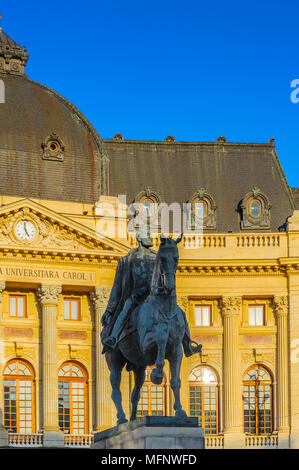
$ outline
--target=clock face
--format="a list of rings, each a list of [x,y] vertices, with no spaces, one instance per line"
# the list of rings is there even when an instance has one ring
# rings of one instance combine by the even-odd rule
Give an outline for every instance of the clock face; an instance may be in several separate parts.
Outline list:
[[[27,220],[22,220],[17,223],[17,224],[15,228],[15,233],[17,237],[21,240],[33,240],[36,234],[36,229],[33,223]]]

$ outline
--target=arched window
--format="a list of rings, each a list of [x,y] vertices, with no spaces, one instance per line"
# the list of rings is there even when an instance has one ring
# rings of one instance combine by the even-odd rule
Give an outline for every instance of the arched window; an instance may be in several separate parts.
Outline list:
[[[202,219],[207,216],[208,210],[207,202],[202,200],[200,200],[195,203],[195,216]]]
[[[192,371],[189,377],[189,410],[190,416],[198,416],[206,435],[218,434],[218,384],[215,372],[210,367],[200,366]]]
[[[150,378],[151,368],[146,368],[146,375],[144,384],[141,390],[140,400],[138,404],[137,412],[137,416],[146,416],[150,415],[155,416],[165,416],[165,378],[161,385],[155,385],[151,382]]]
[[[63,364],[58,373],[58,402],[59,424],[60,428],[64,431],[67,431],[71,434],[86,434],[88,431],[87,406],[87,375],[85,369],[77,363],[68,362]]]
[[[153,215],[155,207],[155,203],[152,199],[148,198],[147,198],[142,201],[142,206],[143,214],[147,217],[149,217]]]
[[[272,425],[273,421],[272,410],[272,380],[268,371],[260,365],[253,365],[246,373],[243,379],[243,399],[244,421],[244,432],[246,433],[255,435],[268,434],[272,434]]]
[[[34,433],[35,429],[34,416],[34,403],[35,399],[34,394],[34,375],[32,367],[24,361],[20,360],[13,360],[8,362],[8,363],[4,369],[3,377],[4,385],[4,426],[15,433],[29,434]]]

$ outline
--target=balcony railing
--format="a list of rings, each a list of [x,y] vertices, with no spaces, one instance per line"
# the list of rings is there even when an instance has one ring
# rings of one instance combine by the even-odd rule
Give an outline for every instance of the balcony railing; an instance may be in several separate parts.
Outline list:
[[[74,448],[74,447],[78,448],[89,447],[93,444],[94,440],[94,436],[92,435],[72,435],[66,434],[64,437],[64,443],[65,447],[70,447]]]
[[[26,434],[8,433],[8,439],[10,448],[11,447],[42,447],[43,445],[43,435],[41,434]]]
[[[268,436],[245,436],[245,447],[248,448],[277,448],[278,446],[278,436],[276,435],[272,435]]]
[[[8,439],[10,447],[43,447],[43,434],[28,434],[8,433]],[[64,447],[80,448],[84,448],[89,447],[93,444],[94,439],[94,435],[74,435],[64,434]]]
[[[205,436],[205,448],[208,449],[213,449],[213,448],[217,449],[217,448],[219,449],[224,447],[224,436]]]

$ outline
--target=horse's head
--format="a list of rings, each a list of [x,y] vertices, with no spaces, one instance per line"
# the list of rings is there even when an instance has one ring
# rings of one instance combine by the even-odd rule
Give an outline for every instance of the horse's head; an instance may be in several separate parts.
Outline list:
[[[169,237],[164,237],[161,233],[160,241],[161,241],[157,256],[159,260],[159,264],[161,277],[162,287],[170,294],[175,288],[175,276],[178,265],[179,257],[177,244],[182,240],[182,235],[176,240],[174,240]]]

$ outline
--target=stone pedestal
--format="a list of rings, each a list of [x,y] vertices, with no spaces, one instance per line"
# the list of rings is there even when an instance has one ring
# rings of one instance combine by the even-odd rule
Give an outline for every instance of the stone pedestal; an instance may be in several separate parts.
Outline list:
[[[94,443],[90,448],[97,449],[204,449],[204,430],[198,425],[198,418],[186,418],[147,416],[142,418],[138,418],[134,421],[117,426],[95,434],[94,437]]]

